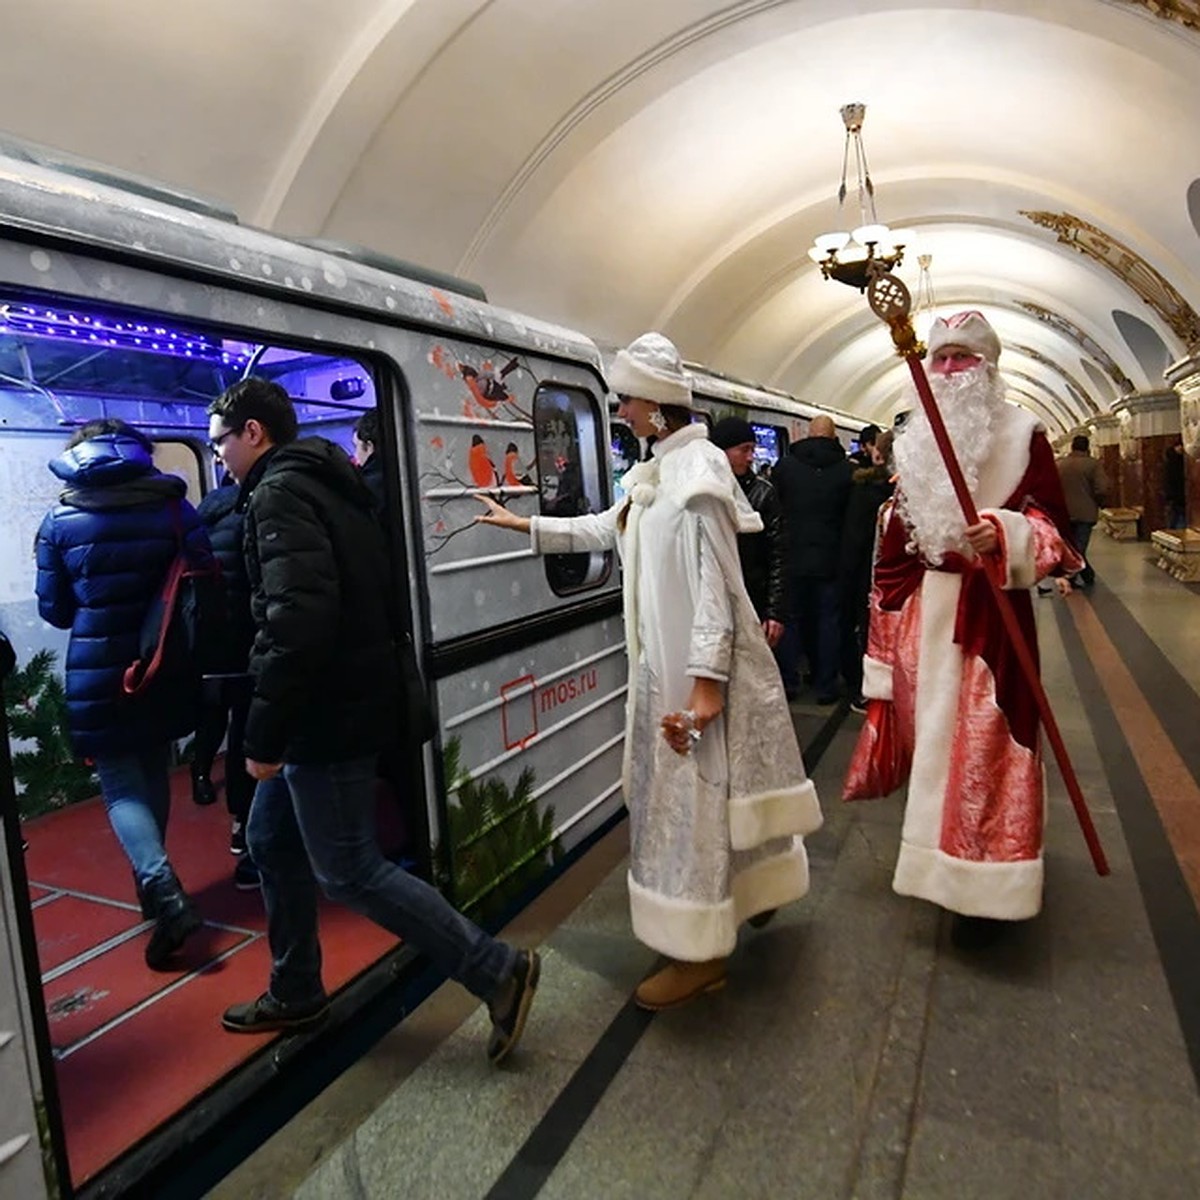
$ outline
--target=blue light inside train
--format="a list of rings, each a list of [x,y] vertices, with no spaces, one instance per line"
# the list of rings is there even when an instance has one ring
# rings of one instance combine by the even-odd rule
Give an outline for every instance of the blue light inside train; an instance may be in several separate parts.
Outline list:
[[[28,337],[51,338],[85,344],[147,352],[235,366],[247,363],[251,354],[226,349],[222,340],[189,330],[179,330],[157,323],[150,324],[73,311],[67,311],[26,304],[7,304],[0,307],[0,331]]]

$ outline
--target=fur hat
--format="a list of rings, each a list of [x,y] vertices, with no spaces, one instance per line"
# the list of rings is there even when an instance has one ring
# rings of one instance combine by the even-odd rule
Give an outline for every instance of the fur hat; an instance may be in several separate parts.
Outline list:
[[[931,358],[936,351],[948,345],[959,346],[985,359],[993,365],[997,365],[1001,349],[999,338],[982,314],[977,311],[971,310],[958,313],[944,319],[939,317],[934,321],[927,340],[927,357]]]
[[[709,440],[720,449],[724,450],[757,441],[751,424],[739,417],[726,417],[717,422],[710,431]]]
[[[618,352],[609,371],[608,382],[613,392],[661,404],[691,408],[693,403],[690,379],[685,371],[678,351],[671,341],[657,332],[649,332],[642,335]]]

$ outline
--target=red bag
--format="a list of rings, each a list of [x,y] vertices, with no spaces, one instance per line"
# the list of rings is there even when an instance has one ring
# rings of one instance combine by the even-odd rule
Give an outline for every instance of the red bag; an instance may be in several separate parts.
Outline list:
[[[911,767],[911,749],[900,733],[894,703],[884,700],[872,699],[868,701],[866,718],[854,750],[843,788],[843,801],[886,797],[906,783]]]

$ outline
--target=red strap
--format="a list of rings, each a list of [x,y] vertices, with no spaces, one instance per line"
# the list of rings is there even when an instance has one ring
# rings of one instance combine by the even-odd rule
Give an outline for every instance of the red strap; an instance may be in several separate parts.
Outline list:
[[[157,643],[149,664],[138,658],[126,670],[123,677],[123,689],[126,695],[137,696],[152,682],[161,664],[167,634],[177,601],[180,584],[187,572],[187,562],[184,554],[180,553],[172,560],[162,591],[162,615]]]

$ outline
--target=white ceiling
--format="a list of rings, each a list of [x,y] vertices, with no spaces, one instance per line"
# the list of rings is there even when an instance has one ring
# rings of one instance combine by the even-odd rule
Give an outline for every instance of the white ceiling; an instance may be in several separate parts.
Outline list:
[[[668,333],[691,360],[873,418],[894,407],[902,375],[885,333],[856,291],[823,279],[805,254],[816,232],[859,224],[852,196],[840,221],[835,198],[842,157],[841,104],[866,102],[865,138],[881,219],[919,232],[900,273],[916,291],[916,253],[930,253],[939,308],[981,307],[1010,347],[1001,361],[1025,400],[1059,432],[1088,414],[1066,382],[1068,376],[1103,410],[1116,394],[1097,385],[1095,358],[1018,306],[1029,301],[1057,313],[1108,353],[1138,388],[1162,388],[1122,337],[1112,313],[1123,309],[1151,326],[1174,360],[1188,348],[1126,284],[1022,217],[1019,209],[1071,211],[1131,247],[1193,304],[1200,302],[1200,241],[1188,215],[1187,192],[1200,162],[1200,34],[1127,0],[612,0],[140,0],[7,1],[0,81],[1,124],[10,131],[221,198],[247,221],[288,232],[342,238],[478,280],[497,303],[578,328],[609,345],[653,327]]]

